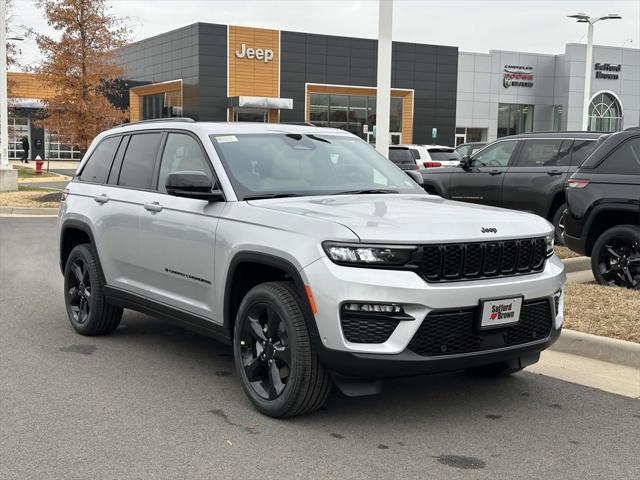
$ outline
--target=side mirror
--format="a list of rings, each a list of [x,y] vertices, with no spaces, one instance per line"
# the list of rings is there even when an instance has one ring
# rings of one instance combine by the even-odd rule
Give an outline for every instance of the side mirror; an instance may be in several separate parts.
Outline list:
[[[213,189],[213,182],[205,173],[198,171],[179,171],[168,174],[165,184],[167,194],[179,197],[190,198],[212,201],[219,201],[224,198],[222,191]]]
[[[461,168],[466,170],[470,168],[471,164],[471,160],[469,155],[466,155],[461,158],[459,165]]]
[[[424,185],[424,179],[422,175],[419,171],[413,170],[405,170],[405,173],[413,180],[419,185],[422,186]]]

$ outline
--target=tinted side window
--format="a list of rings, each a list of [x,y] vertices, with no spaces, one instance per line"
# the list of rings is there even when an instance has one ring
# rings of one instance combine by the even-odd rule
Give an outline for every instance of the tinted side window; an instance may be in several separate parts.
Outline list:
[[[502,141],[492,145],[491,145],[486,148],[472,157],[472,166],[477,167],[489,166],[492,167],[507,167],[512,154],[518,142],[516,141]]]
[[[146,133],[131,136],[124,158],[119,177],[118,185],[123,186],[141,189],[150,189],[152,186],[153,175],[156,157],[161,137],[161,133]]]
[[[566,166],[570,166],[570,148],[573,140],[553,139],[535,139],[531,140],[524,140],[517,166],[526,167],[537,167]]]
[[[121,137],[117,136],[107,138],[101,141],[91,154],[79,177],[81,181],[97,183],[103,183],[110,168],[117,147]]]
[[[419,151],[416,149],[410,149],[410,151],[412,154],[414,158],[414,159],[419,160],[421,158],[420,155]]]
[[[621,145],[600,164],[597,168],[597,173],[610,174],[619,174],[640,175],[640,137],[636,137],[625,142]]]
[[[595,148],[597,144],[597,140],[576,140],[573,147],[572,152],[572,159],[571,164],[574,166],[579,166],[583,163],[586,158]]]
[[[160,192],[166,193],[165,183],[169,173],[180,171],[197,171],[205,173],[211,179],[212,175],[211,169],[208,165],[209,161],[204,154],[200,145],[193,137],[185,134],[169,133],[167,139],[162,157],[159,175],[158,188]]]

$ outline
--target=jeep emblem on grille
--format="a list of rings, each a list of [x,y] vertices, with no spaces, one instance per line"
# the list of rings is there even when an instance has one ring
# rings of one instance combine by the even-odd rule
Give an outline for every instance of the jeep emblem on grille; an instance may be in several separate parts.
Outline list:
[[[481,230],[482,233],[492,233],[496,234],[497,233],[497,229],[496,228],[492,228],[482,227]]]

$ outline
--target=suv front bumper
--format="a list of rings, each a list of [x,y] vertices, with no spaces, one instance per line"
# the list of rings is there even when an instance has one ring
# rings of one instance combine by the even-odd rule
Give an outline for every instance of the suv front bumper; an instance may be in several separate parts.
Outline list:
[[[327,367],[346,375],[371,376],[391,376],[438,372],[468,368],[515,358],[544,350],[556,340],[563,324],[562,297],[557,314],[552,307],[552,327],[548,336],[531,342],[491,349],[485,349],[468,353],[423,356],[406,349],[428,314],[434,312],[477,308],[482,299],[523,296],[525,301],[539,299],[550,299],[563,288],[565,281],[564,265],[555,255],[547,260],[543,272],[521,276],[434,284],[428,283],[414,272],[338,266],[324,256],[303,270],[304,282],[311,287],[317,308],[315,321],[318,332],[318,350],[323,362]],[[346,339],[341,326],[341,306],[346,303],[372,303],[400,305],[413,319],[401,321],[383,343],[354,343]]]

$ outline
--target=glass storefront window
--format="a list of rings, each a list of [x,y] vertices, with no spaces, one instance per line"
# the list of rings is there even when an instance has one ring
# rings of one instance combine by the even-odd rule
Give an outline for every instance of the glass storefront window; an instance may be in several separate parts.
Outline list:
[[[608,93],[602,92],[594,96],[591,101],[589,108],[589,115],[588,130],[592,131],[607,132],[613,132],[622,130],[622,110],[620,105],[616,98]]]
[[[558,131],[562,130],[562,117],[563,109],[562,105],[554,105],[553,108],[553,129],[554,131]]]
[[[364,139],[371,136],[375,123],[376,105],[376,96],[330,94],[310,93],[309,97],[309,122],[319,126],[327,126],[344,129]],[[390,128],[392,135],[392,142],[398,143],[402,129],[403,97],[391,97]],[[367,125],[368,134],[365,133],[364,125]]]
[[[25,117],[17,116],[10,112],[8,118],[8,155],[10,159],[19,159],[23,157],[22,142],[22,138],[26,136],[29,140],[29,144],[31,145],[30,137],[29,118]]]
[[[67,144],[61,143],[58,136],[55,132],[45,131],[45,153],[46,159],[53,160],[79,160],[81,157],[79,149]]]
[[[142,119],[145,120],[150,119],[165,118],[182,117],[182,100],[180,92],[175,92],[164,92],[156,94],[146,95],[142,96]]]
[[[310,94],[310,122],[318,126],[327,127],[329,120],[329,94]]]
[[[534,105],[510,104],[504,104],[500,103],[498,109],[498,119],[497,138],[523,133],[532,132],[533,130]]]
[[[398,132],[402,130],[402,128],[403,98],[393,97],[392,96],[390,106],[390,132]]]

